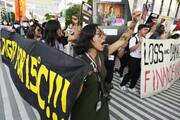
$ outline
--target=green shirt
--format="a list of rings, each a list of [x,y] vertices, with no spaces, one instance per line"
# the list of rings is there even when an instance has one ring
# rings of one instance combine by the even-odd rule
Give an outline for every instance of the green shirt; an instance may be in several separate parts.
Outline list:
[[[89,75],[84,83],[82,92],[78,99],[76,101],[73,107],[71,116],[71,120],[109,120],[109,109],[108,104],[107,102],[103,103],[99,111],[96,112],[96,105],[98,101],[98,75],[97,77],[96,73],[91,73],[93,74]],[[104,63],[104,61],[108,55],[108,50],[107,48],[103,50],[105,51],[99,53],[96,60],[97,60],[97,64],[99,64],[97,59],[100,58],[101,62],[100,72],[102,79],[103,83],[104,82],[106,75],[106,69]]]

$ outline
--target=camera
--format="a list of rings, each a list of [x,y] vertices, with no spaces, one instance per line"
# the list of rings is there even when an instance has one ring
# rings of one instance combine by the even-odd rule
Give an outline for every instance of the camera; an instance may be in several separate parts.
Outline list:
[[[102,98],[102,102],[104,103],[110,101],[112,97],[108,92],[104,92],[106,93],[103,93]]]
[[[113,88],[113,84],[111,83],[105,83],[104,85],[105,87],[105,89],[109,94],[110,92]]]

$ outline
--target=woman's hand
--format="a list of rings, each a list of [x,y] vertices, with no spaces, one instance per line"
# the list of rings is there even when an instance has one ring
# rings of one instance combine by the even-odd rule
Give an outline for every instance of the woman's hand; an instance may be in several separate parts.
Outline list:
[[[127,32],[123,33],[123,34],[119,39],[119,40],[114,43],[113,44],[109,46],[109,54],[112,54],[113,53],[121,47],[125,47],[124,48],[127,46],[129,38],[130,38],[134,31],[134,29],[137,23],[141,18],[142,12],[140,11],[134,11],[132,14],[132,20],[129,27],[128,28]]]
[[[137,22],[141,19],[142,12],[140,11],[134,11],[132,14],[132,21]]]

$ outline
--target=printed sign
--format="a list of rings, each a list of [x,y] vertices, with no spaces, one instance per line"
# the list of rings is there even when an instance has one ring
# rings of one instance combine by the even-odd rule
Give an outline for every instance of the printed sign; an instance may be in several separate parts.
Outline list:
[[[169,88],[176,80],[180,78],[180,40],[176,40],[170,39],[166,40],[162,39],[164,40],[147,40],[143,41],[142,46],[142,50],[141,69],[141,98],[148,97],[156,94],[160,92]]]

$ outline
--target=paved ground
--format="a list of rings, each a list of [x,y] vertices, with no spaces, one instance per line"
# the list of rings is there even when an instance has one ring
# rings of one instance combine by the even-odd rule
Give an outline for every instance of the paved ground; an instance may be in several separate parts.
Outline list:
[[[128,92],[126,92],[126,93],[119,90],[118,86],[119,82],[119,78],[118,76],[114,74],[114,81],[113,79],[114,88],[111,93],[112,97],[113,97],[110,103],[111,116],[111,120],[180,120],[180,79],[175,82],[168,90],[164,91],[161,93],[152,97],[147,98],[143,99],[140,99],[140,95],[139,94],[135,94]],[[139,88],[139,84],[138,83],[137,88]]]
[[[149,98],[144,99],[140,99],[139,94],[134,94],[127,92],[125,93],[119,90],[118,86],[119,82],[119,78],[118,75],[114,74],[114,81],[113,79],[114,88],[111,93],[112,97],[113,97],[110,103],[110,114],[111,120],[180,120],[180,80],[177,80],[173,86],[167,90],[159,94]],[[0,60],[0,120],[40,120],[40,118],[36,110],[35,110],[27,103],[21,98],[16,89],[10,77],[8,69],[5,65],[1,63],[1,58]],[[139,88],[139,84],[138,83],[137,88]]]

